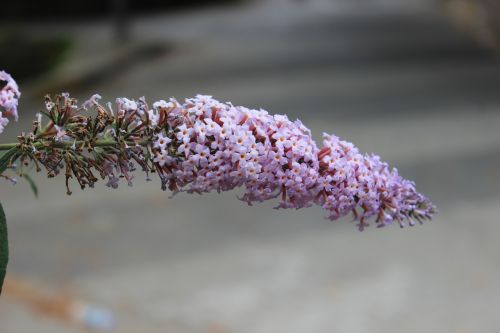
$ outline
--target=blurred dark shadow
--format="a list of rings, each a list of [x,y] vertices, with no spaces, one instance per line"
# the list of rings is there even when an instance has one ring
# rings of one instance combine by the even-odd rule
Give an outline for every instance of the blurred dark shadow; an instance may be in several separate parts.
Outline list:
[[[9,13],[8,20],[16,20],[33,19],[38,21],[59,20],[63,21],[77,19],[81,19],[85,20],[105,17],[113,14],[118,11],[123,11],[131,16],[139,14],[169,11],[183,11],[206,7],[211,7],[239,3],[246,0],[190,0],[186,1],[164,0],[97,0],[75,1],[53,0],[33,1],[23,0],[5,2],[1,7],[4,12]]]

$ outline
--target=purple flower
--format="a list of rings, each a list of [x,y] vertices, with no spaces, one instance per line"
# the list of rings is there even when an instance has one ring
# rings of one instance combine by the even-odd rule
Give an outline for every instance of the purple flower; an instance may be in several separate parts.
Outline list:
[[[162,151],[166,149],[166,147],[172,140],[163,134],[161,133],[159,133],[157,137],[157,139],[154,143],[153,147],[156,148],[160,149]]]
[[[4,116],[13,116],[16,122],[18,119],[18,101],[21,95],[19,88],[15,80],[11,76],[11,75],[2,70],[0,73],[0,81],[3,81],[0,86],[0,133],[2,133],[5,127],[8,123],[8,119]]]
[[[0,133],[2,133],[7,125],[8,125],[9,121],[9,119],[4,117],[3,116],[1,111],[0,113]]]

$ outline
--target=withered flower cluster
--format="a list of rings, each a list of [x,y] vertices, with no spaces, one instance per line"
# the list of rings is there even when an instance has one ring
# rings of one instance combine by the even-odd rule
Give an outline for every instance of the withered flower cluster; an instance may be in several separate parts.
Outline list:
[[[66,179],[67,193],[72,194],[68,181],[74,177],[82,189],[86,187],[93,187],[99,178],[110,177],[108,184],[114,187],[118,177],[124,177],[131,184],[132,177],[131,173],[138,165],[147,173],[154,171],[155,167],[151,160],[151,150],[149,146],[155,133],[159,128],[153,129],[149,126],[149,118],[140,111],[148,108],[145,102],[141,100],[137,103],[138,109],[126,112],[120,103],[116,113],[111,109],[107,110],[96,102],[100,96],[96,95],[81,106],[77,106],[77,101],[66,94],[45,97],[46,110],[37,115],[37,119],[33,123],[33,128],[31,133],[18,136],[19,143],[17,152],[12,159],[19,159],[21,168],[33,162],[38,172],[45,168],[49,179],[64,171]],[[48,123],[44,126],[42,119],[42,114],[48,118]],[[165,120],[168,110],[164,109],[161,112]]]

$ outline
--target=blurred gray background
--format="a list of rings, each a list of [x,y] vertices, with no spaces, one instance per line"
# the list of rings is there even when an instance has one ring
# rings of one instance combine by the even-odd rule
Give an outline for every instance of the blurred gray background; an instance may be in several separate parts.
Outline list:
[[[7,285],[0,301],[0,332],[5,333],[102,331],[72,314],[75,304],[106,309],[116,318],[112,332],[277,333],[372,332],[498,332],[500,325],[500,248],[498,240],[500,233],[500,61],[497,42],[498,5],[489,0],[316,0],[200,1],[192,6],[175,6],[170,2],[152,5],[115,1],[102,8],[83,3],[71,11],[54,0],[44,9],[12,5],[2,12],[0,65],[16,77],[22,91],[19,123],[10,125],[1,137],[2,142],[15,141],[16,133],[29,128],[36,112],[43,108],[43,94],[67,91],[82,100],[96,92],[111,101],[120,96],[135,98],[146,96],[149,101],[174,96],[180,99],[203,92],[225,101],[300,118],[319,140],[322,132],[335,133],[365,151],[379,154],[437,204],[439,213],[431,223],[401,230],[395,226],[380,230],[372,227],[360,234],[347,217],[338,222],[326,221],[319,207],[295,211],[273,210],[273,202],[250,207],[237,200],[235,192],[200,196],[183,194],[170,198],[155,181],[146,183],[138,172],[133,186],[111,190],[101,183],[93,190],[79,191],[73,183],[74,195],[66,197],[63,176],[48,181],[43,173],[33,176],[39,184],[40,198],[34,198],[25,182],[0,184],[0,198],[8,217],[11,251]]]

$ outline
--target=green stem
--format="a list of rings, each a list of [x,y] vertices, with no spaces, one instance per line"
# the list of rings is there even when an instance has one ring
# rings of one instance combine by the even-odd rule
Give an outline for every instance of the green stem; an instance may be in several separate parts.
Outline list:
[[[8,150],[12,148],[17,146],[17,143],[8,143],[4,144],[0,144],[0,151],[4,150]]]
[[[0,150],[9,150],[10,148],[14,148],[17,144],[18,143],[0,143]]]
[[[114,140],[106,139],[101,140],[97,140],[91,145],[95,147],[116,146],[118,143]],[[62,142],[54,142],[50,145],[55,148],[67,148],[73,146],[74,142],[69,142],[66,141]],[[0,145],[0,151],[7,150],[17,146],[19,143],[4,143]],[[37,142],[32,145],[37,149],[43,147],[45,143]],[[144,146],[148,144],[149,140],[144,140],[139,142],[139,144]],[[81,145],[85,143],[84,141],[76,141],[76,145]],[[130,145],[135,145],[135,142],[129,142]]]

